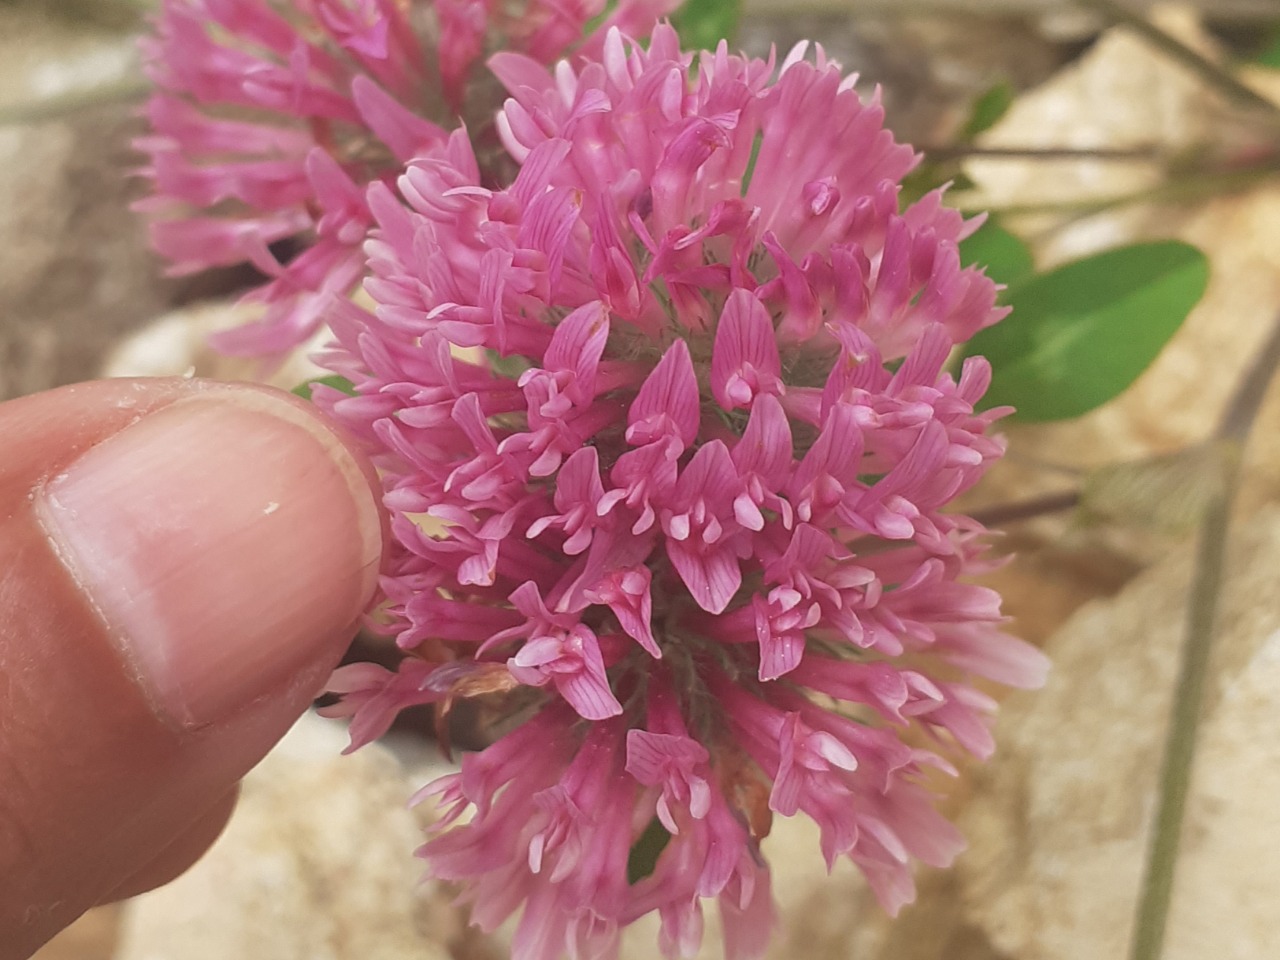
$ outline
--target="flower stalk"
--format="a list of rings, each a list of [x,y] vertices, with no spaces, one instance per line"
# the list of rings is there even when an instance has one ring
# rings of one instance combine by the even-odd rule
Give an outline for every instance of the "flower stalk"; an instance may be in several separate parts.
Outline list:
[[[1231,509],[1238,490],[1244,445],[1270,383],[1280,365],[1280,316],[1242,379],[1223,416],[1214,439],[1223,462],[1225,481],[1207,504],[1199,536],[1184,639],[1158,787],[1156,812],[1137,910],[1130,952],[1130,960],[1160,960],[1166,933],[1186,808],[1190,790],[1205,688],[1211,672],[1211,654],[1224,577]]]

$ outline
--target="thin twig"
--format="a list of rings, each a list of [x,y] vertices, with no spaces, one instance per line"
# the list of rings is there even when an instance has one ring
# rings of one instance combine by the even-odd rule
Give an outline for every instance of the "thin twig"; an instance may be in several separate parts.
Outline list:
[[[1073,490],[1019,501],[998,504],[972,512],[970,517],[986,527],[1001,526],[1045,515],[1072,510],[1079,505],[1081,497],[1079,490]]]
[[[1280,125],[1280,107],[1265,98],[1240,81],[1231,73],[1144,18],[1133,13],[1117,0],[1075,0],[1078,5],[1090,9],[1131,30],[1169,57],[1190,70],[1232,102],[1245,109],[1267,114],[1273,124]]]
[[[1011,146],[978,146],[967,144],[917,144],[916,148],[931,160],[943,160],[967,158],[998,159],[1065,160],[1149,161],[1161,159],[1162,153],[1156,145],[1131,148],[1090,148]]]
[[[962,212],[982,212],[1006,216],[1061,213],[1085,217],[1140,203],[1180,203],[1228,194],[1276,177],[1280,172],[1273,163],[1262,166],[1216,173],[1202,171],[1125,194],[1076,200],[1018,204],[998,206],[957,198],[953,204]]]
[[[1161,954],[1168,919],[1186,805],[1190,789],[1197,736],[1223,577],[1231,507],[1239,484],[1240,466],[1244,444],[1268,387],[1280,365],[1280,315],[1271,333],[1237,388],[1215,434],[1223,455],[1226,479],[1206,509],[1200,532],[1181,661],[1159,783],[1157,808],[1136,916],[1130,960],[1158,960]]]

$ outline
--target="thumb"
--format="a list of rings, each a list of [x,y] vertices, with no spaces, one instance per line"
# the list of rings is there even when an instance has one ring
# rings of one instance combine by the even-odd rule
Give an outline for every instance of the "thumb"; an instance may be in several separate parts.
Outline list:
[[[88,383],[0,405],[0,727],[0,958],[24,957],[87,907],[178,873],[215,837],[230,809],[235,785],[306,708],[343,651],[375,586],[382,539],[372,470],[304,404],[277,392],[193,381],[155,380]]]

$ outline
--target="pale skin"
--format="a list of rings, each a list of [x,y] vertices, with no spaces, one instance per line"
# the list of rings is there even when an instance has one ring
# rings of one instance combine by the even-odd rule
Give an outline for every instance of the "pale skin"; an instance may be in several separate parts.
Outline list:
[[[88,908],[157,887],[182,873],[215,841],[235,805],[238,782],[307,708],[341,655],[375,589],[384,533],[372,467],[296,398],[254,387],[181,380],[119,380],[83,384],[0,404],[0,846],[0,960],[23,959]]]

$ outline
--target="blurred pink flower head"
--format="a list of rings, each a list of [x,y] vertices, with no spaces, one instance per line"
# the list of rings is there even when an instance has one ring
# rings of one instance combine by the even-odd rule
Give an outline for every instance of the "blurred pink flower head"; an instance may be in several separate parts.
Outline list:
[[[827,864],[851,857],[891,913],[913,898],[913,863],[948,865],[963,844],[934,808],[925,773],[952,770],[949,754],[989,755],[991,701],[971,679],[1034,687],[1046,670],[1040,653],[1002,632],[998,596],[961,578],[987,568],[978,524],[943,509],[1004,452],[989,428],[1003,411],[974,412],[990,377],[980,357],[949,370],[951,348],[1001,317],[993,282],[961,262],[956,243],[975,227],[931,194],[900,211],[898,187],[916,157],[885,130],[880,105],[862,99],[836,65],[799,47],[780,64],[716,53],[682,54],[674,30],[659,26],[646,50],[611,31],[597,61],[546,68],[514,52],[490,61],[510,94],[497,128],[520,172],[505,190],[486,185],[465,135],[369,190],[372,314],[345,301],[334,310],[328,367],[355,383],[355,397],[318,387],[316,397],[378,456],[396,540],[381,613],[408,655],[396,673],[365,665],[345,668],[334,679],[357,746],[384,730],[401,707],[478,695],[528,718],[425,791],[444,811],[422,852],[434,876],[462,883],[485,930],[522,911],[513,946],[517,960],[614,956],[621,928],[656,910],[665,956],[692,956],[702,939],[704,900],[719,905],[730,960],[761,956],[773,922],[769,873],[760,845],[775,815],[813,818]]]
[[[230,354],[276,355],[295,346],[317,330],[328,299],[352,293],[365,273],[361,245],[372,222],[364,191],[369,182],[394,180],[408,160],[440,150],[458,121],[475,123],[478,142],[494,139],[486,126],[500,103],[499,87],[481,66],[484,55],[499,48],[519,50],[544,63],[574,51],[583,56],[597,52],[610,25],[645,31],[677,0],[622,0],[589,36],[583,29],[604,12],[605,0],[291,0],[162,0],[154,34],[143,42],[148,72],[157,88],[146,109],[151,131],[136,144],[150,159],[144,171],[154,190],[138,207],[150,215],[152,243],[176,275],[248,262],[267,278],[248,298],[267,305],[262,321],[217,336],[215,346]]]

